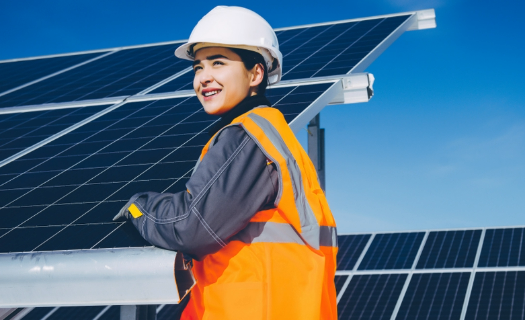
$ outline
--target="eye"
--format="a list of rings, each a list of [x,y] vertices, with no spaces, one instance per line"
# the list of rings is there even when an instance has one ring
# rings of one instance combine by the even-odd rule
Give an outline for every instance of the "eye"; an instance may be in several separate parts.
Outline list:
[[[214,67],[216,65],[223,65],[225,64],[221,61],[216,60],[216,61],[213,62]]]
[[[200,66],[195,66],[193,69],[195,73],[199,70],[203,68]]]

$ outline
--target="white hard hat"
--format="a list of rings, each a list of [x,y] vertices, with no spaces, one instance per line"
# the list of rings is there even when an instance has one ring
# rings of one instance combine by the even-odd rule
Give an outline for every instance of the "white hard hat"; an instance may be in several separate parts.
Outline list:
[[[275,84],[281,79],[282,73],[282,55],[280,51],[277,36],[267,21],[256,13],[246,8],[231,6],[217,6],[204,16],[197,24],[194,28],[187,43],[184,44],[175,50],[175,55],[181,59],[194,60],[194,52],[201,48],[215,46],[237,48],[254,51],[260,53],[263,57],[267,66],[269,84]]]

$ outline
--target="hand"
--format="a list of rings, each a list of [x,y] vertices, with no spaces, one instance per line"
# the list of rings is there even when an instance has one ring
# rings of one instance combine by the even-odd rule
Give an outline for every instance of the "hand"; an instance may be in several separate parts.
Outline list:
[[[126,204],[113,219],[113,221],[115,221],[122,220],[120,221],[126,220],[130,218],[130,212],[129,214],[128,207],[130,207]]]

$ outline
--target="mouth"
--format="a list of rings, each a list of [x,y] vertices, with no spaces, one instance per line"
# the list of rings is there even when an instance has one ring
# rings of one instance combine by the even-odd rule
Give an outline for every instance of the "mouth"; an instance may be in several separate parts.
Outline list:
[[[210,99],[215,96],[219,94],[222,90],[220,89],[204,89],[206,90],[202,90],[202,94],[206,100]]]

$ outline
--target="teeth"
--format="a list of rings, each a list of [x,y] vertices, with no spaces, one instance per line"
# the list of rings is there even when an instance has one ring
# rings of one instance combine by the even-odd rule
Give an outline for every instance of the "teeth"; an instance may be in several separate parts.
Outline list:
[[[203,95],[206,97],[208,97],[216,94],[219,93],[219,90],[215,90],[213,91],[205,92]]]

